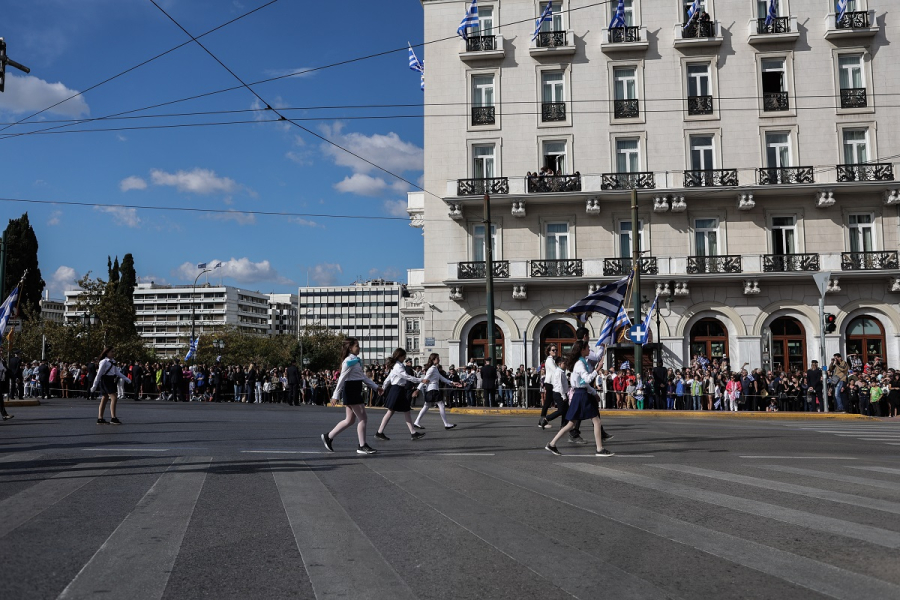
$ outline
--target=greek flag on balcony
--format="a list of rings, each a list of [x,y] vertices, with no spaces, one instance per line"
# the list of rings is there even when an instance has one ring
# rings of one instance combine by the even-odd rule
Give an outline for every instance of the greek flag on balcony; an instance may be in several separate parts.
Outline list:
[[[626,27],[625,12],[624,0],[618,0],[617,8],[609,25],[609,29],[620,28]]]
[[[18,300],[20,287],[18,285],[0,307],[0,338],[5,332],[9,321],[16,309]]]
[[[778,17],[777,0],[770,0],[769,8],[766,16],[765,25],[768,26],[772,24]]]
[[[618,317],[626,291],[633,275],[629,273],[627,277],[602,287],[568,308],[565,312],[573,314],[592,313],[599,313],[611,317]]]
[[[694,0],[688,11],[687,21],[682,29],[687,29],[688,26],[690,26],[694,19],[698,17],[701,7],[701,0]]]
[[[409,68],[420,73],[420,87],[423,92],[425,88],[424,73],[424,63],[420,61],[417,57],[410,44],[408,42],[409,52]]]
[[[836,20],[841,21],[846,13],[848,6],[848,0],[837,0],[837,13]]]
[[[199,339],[199,334],[197,337],[191,340],[189,346],[189,350],[184,359],[186,361],[190,360],[196,353],[198,347]]]
[[[544,22],[551,23],[552,27],[552,2],[553,1],[549,2],[537,21],[536,24],[536,28],[533,35],[532,40],[533,41],[537,38],[541,30],[542,25]]]
[[[479,25],[479,19],[477,5],[477,0],[472,0],[471,4],[467,10],[465,15],[456,33],[461,36],[464,40],[468,40],[467,31],[469,29],[477,29]]]
[[[642,337],[638,340],[641,345],[646,344],[648,339],[651,325],[652,316],[656,308],[658,300],[658,295],[654,301],[647,314],[644,320],[643,324]]]

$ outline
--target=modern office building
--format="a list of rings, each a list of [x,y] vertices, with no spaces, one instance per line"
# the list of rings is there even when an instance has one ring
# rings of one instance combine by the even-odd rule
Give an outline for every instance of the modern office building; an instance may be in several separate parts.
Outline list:
[[[301,287],[298,292],[298,324],[301,332],[305,326],[323,325],[336,332],[359,339],[362,351],[361,357],[365,363],[382,362],[401,344],[400,317],[400,301],[404,293],[403,286],[399,283],[381,280],[372,280],[348,286],[322,287]]]
[[[297,312],[298,297],[294,294],[268,293],[269,301],[269,315],[270,335],[276,335],[285,334],[296,335],[298,331]]]
[[[44,294],[40,301],[41,317],[43,320],[61,323],[64,321],[65,304],[64,300],[51,299],[48,291],[45,290]]]
[[[423,306],[433,306],[435,346],[457,364],[486,353],[485,243],[493,243],[498,359],[507,364],[539,364],[545,344],[571,345],[576,321],[560,312],[594,288],[632,271],[632,244],[640,242],[644,308],[660,293],[660,325],[652,327],[651,342],[661,342],[667,364],[682,365],[694,354],[729,357],[732,365],[804,367],[823,352],[815,273],[831,272],[825,295],[826,311],[836,316],[836,330],[825,334],[825,353],[841,352],[865,361],[880,355],[892,366],[900,365],[900,263],[900,185],[893,170],[900,153],[900,70],[900,50],[887,33],[896,30],[895,0],[849,0],[847,13],[837,18],[834,0],[778,0],[778,18],[766,20],[768,2],[761,0],[704,0],[705,18],[685,22],[691,0],[625,0],[624,26],[608,28],[618,2],[553,1],[553,18],[532,41],[533,24],[547,3],[539,0],[480,0],[480,27],[465,40],[452,38],[469,2],[461,0],[424,0],[424,40],[443,40],[425,46],[425,192],[410,193],[408,209],[413,226],[424,227]],[[638,241],[631,238],[630,190],[637,189],[639,209]],[[489,232],[483,222],[483,194],[490,194],[493,220]],[[596,316],[587,323],[596,338],[603,320]]]

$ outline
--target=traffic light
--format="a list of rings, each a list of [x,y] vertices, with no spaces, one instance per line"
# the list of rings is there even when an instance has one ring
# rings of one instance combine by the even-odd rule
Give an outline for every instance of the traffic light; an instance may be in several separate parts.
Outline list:
[[[6,56],[6,42],[0,37],[0,93],[4,93],[5,83],[5,70],[7,57]]]
[[[836,323],[837,317],[833,314],[827,313],[825,316],[825,333],[832,333],[836,331],[837,327]]]

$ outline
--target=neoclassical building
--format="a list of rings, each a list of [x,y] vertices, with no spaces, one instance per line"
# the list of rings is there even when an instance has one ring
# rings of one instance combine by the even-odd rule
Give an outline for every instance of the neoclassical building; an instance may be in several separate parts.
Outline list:
[[[645,310],[659,293],[660,318],[650,338],[668,365],[682,365],[692,354],[727,355],[734,366],[803,366],[820,355],[819,292],[812,275],[830,271],[825,310],[836,316],[835,330],[826,334],[825,350],[900,364],[900,182],[895,180],[894,163],[900,155],[900,50],[885,34],[897,30],[893,0],[850,0],[849,12],[838,20],[834,0],[779,0],[779,17],[767,24],[763,0],[705,0],[706,20],[684,24],[690,0],[626,0],[626,27],[608,29],[616,2],[598,5],[591,0],[555,0],[553,19],[533,41],[534,22],[547,3],[539,0],[480,0],[481,27],[466,40],[456,38],[425,45],[425,191],[408,194],[411,225],[424,228],[424,269],[414,277],[423,352],[440,351],[449,365],[484,357],[486,350],[485,244],[493,243],[498,358],[507,365],[539,364],[547,343],[572,344],[576,321],[560,312],[599,285],[619,278],[632,268],[631,188],[638,192],[642,282]],[[462,0],[424,0],[424,41],[452,37],[469,3]],[[492,228],[483,223],[483,194],[491,195]],[[588,324],[596,336],[603,322],[596,316]]]

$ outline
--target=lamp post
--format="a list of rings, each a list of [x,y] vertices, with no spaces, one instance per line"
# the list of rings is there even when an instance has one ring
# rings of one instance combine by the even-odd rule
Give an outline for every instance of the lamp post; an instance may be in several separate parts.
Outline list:
[[[221,267],[221,262],[211,269],[204,269],[196,276],[192,286],[191,305],[191,333],[190,342],[193,343],[195,336],[195,321],[196,299],[196,287],[199,277]]]

